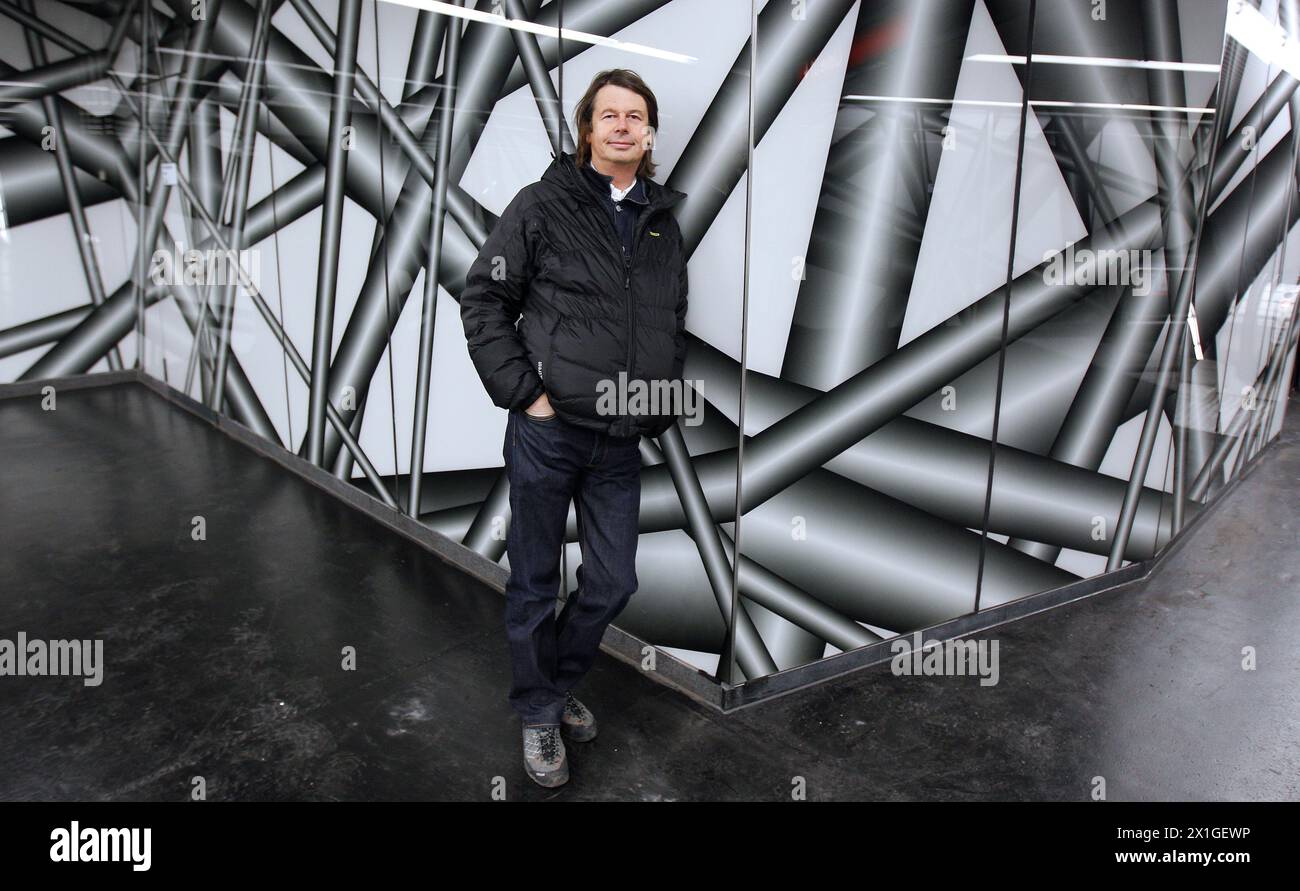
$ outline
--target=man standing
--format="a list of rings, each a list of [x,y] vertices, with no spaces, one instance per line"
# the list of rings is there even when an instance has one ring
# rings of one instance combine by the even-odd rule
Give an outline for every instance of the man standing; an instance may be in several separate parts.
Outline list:
[[[568,781],[568,767],[561,729],[577,742],[595,737],[595,716],[570,692],[592,665],[606,626],[619,614],[638,586],[635,569],[640,499],[640,438],[664,433],[681,411],[680,400],[637,400],[635,390],[682,393],[688,284],[683,240],[671,207],[687,196],[653,181],[652,149],[659,111],[653,92],[634,71],[615,69],[598,73],[576,107],[577,151],[559,154],[537,182],[523,187],[507,206],[469,270],[461,301],[461,316],[472,361],[494,404],[509,411],[503,452],[510,488],[506,622],[512,671],[509,701],[522,720],[525,764],[531,778],[548,788]],[[576,532],[582,555],[577,588],[555,616],[561,547],[565,544],[570,500],[576,504]]]

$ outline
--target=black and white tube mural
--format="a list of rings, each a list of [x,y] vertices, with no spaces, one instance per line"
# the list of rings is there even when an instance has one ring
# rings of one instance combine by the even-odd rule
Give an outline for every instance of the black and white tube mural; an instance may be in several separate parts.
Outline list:
[[[503,0],[451,3],[374,0],[172,0],[152,6],[6,0],[0,50],[0,381],[30,380],[136,366],[492,560],[504,561],[509,508],[500,450],[505,417],[485,395],[466,352],[457,304],[469,264],[507,202],[573,142],[572,109],[592,74],[609,67],[635,68],[659,96],[658,178],[690,196],[676,208],[691,257],[686,380],[698,383],[700,419],[644,444],[638,590],[617,625],[734,684],[1039,592],[1155,555],[1277,433],[1295,357],[1300,201],[1295,128],[1300,66],[1264,38],[1300,31],[1296,0],[1101,3],[1090,0],[768,0]],[[564,559],[571,590],[581,555],[572,516]],[[210,260],[238,256],[234,271]]]

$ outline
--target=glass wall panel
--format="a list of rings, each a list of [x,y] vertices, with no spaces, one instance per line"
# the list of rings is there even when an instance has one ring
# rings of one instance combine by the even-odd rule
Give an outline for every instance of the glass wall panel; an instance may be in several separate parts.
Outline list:
[[[1294,307],[1294,292],[1281,281],[1288,232],[1300,214],[1296,193],[1296,143],[1292,124],[1300,104],[1291,54],[1273,51],[1281,35],[1296,28],[1295,3],[1270,3],[1246,10],[1230,5],[1228,47],[1241,59],[1232,112],[1232,130],[1218,148],[1225,168],[1234,168],[1213,213],[1236,225],[1217,227],[1211,245],[1231,238],[1235,262],[1197,291],[1197,310],[1207,359],[1215,360],[1219,394],[1218,441],[1201,481],[1207,500],[1239,473],[1271,418],[1274,387],[1284,370],[1285,355],[1280,346]]]
[[[11,92],[0,129],[0,383],[129,369],[137,363],[136,228],[146,196],[138,191],[141,135],[134,112],[148,106],[156,122],[166,111],[157,58],[141,58],[138,17],[129,9],[123,22],[115,7],[21,2],[10,6],[0,33],[0,67]],[[146,142],[143,161],[151,170],[157,167],[157,152]],[[112,65],[90,58],[111,44]],[[154,287],[143,298],[156,302],[161,293]]]
[[[1032,38],[1011,52],[1032,61],[1022,68],[1031,99],[1023,166],[1016,257],[1001,389],[989,532],[1019,556],[1004,568],[987,559],[981,585],[981,609],[1076,581],[1152,556],[1171,539],[1174,409],[1178,399],[1178,364],[1162,369],[1165,341],[1171,330],[1181,337],[1186,323],[1168,323],[1194,282],[1188,274],[1205,177],[1200,163],[1216,123],[1213,107],[1224,21],[1199,3],[1080,4],[1062,0],[1037,0]]]
[[[983,2],[820,4],[825,19],[789,23],[770,3],[759,22],[759,52],[786,43],[785,28],[798,36],[807,71],[793,82],[774,60],[759,66],[747,331],[742,550],[748,561],[738,595],[771,661],[763,670],[785,669],[938,623],[974,611],[988,478],[1003,286],[1006,281],[1023,87],[1006,47],[1009,33],[1024,32],[1025,3],[992,8]]]

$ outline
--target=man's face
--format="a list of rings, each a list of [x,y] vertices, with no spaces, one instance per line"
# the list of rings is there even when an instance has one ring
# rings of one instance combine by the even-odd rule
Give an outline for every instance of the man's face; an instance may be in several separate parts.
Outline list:
[[[637,166],[650,145],[652,137],[645,100],[641,95],[624,87],[607,84],[597,92],[593,109],[592,128],[589,138],[593,160],[597,166]]]

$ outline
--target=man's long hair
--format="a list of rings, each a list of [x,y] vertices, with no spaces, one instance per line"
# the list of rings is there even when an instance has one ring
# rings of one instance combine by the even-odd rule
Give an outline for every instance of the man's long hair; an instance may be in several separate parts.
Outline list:
[[[589,165],[591,158],[591,148],[587,139],[593,128],[594,106],[596,95],[603,86],[613,84],[633,91],[644,97],[653,139],[657,135],[659,124],[657,101],[654,94],[637,73],[628,69],[607,69],[596,74],[575,110],[575,123],[577,131],[576,163],[580,168]],[[655,169],[651,148],[647,148],[640,161],[636,175],[649,179],[653,177]]]

